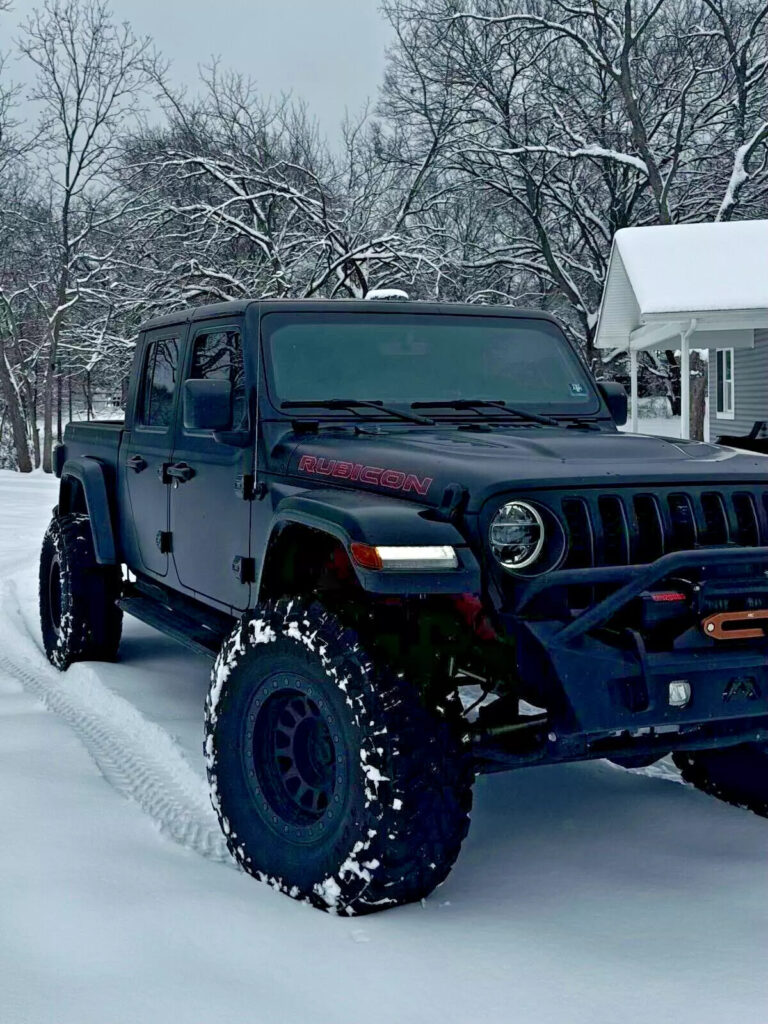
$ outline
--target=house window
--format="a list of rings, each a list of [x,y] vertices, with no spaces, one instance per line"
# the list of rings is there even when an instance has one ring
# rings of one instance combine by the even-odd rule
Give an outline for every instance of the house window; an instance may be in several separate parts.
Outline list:
[[[717,349],[716,355],[717,416],[723,418],[734,418],[734,358],[733,349]]]

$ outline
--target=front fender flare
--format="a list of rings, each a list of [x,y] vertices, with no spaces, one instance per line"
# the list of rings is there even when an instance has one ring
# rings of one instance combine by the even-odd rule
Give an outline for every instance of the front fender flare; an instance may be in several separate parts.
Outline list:
[[[75,479],[81,484],[90,521],[96,560],[100,565],[117,565],[117,554],[107,485],[103,465],[97,460],[86,455],[66,460],[61,472],[61,484],[59,506],[59,514],[64,515],[74,510],[70,506],[70,488],[65,484],[67,480]]]
[[[277,506],[270,531],[267,549],[277,533],[288,523],[300,524],[331,535],[340,541],[347,551],[354,542],[376,545],[451,545],[456,551],[460,566],[456,570],[382,571],[364,569],[350,560],[361,587],[368,592],[394,595],[476,593],[481,590],[481,569],[476,557],[454,524],[433,517],[433,511],[427,507],[371,493],[313,490],[286,497]]]

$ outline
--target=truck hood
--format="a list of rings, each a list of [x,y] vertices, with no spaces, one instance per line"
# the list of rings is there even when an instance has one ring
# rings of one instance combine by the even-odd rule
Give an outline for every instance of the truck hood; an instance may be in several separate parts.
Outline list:
[[[383,430],[378,434],[355,435],[350,430],[328,431],[299,438],[293,435],[286,453],[288,474],[314,484],[370,489],[438,505],[447,485],[461,483],[470,493],[469,511],[499,493],[526,488],[598,486],[693,484],[740,482],[768,485],[768,457],[721,446],[645,435],[533,427],[495,430],[491,433],[472,432],[451,427]]]

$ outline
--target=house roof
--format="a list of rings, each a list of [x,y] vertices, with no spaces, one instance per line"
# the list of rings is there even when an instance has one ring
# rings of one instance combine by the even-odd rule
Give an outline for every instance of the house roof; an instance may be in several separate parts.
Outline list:
[[[632,347],[655,347],[684,330],[695,320],[697,332],[748,331],[768,325],[768,220],[739,221],[628,228],[617,231],[613,243],[596,336],[598,348],[625,348],[632,342]]]

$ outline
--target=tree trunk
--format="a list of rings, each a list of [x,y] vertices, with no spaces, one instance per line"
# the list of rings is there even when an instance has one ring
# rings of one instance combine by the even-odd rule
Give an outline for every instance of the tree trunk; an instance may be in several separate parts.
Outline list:
[[[0,394],[3,399],[10,422],[17,463],[19,471],[25,473],[31,472],[32,466],[27,441],[26,426],[18,394],[13,384],[8,366],[1,348],[0,349]]]
[[[38,396],[36,385],[31,394],[31,411],[29,416],[33,451],[34,464],[35,468],[39,468],[41,464],[40,434],[38,423]]]
[[[62,401],[63,395],[62,380],[60,368],[56,376],[57,403],[57,443],[61,444],[63,439],[62,434]]]
[[[667,350],[665,353],[669,368],[669,379],[670,399],[672,416],[681,416],[680,366],[673,350]]]
[[[43,435],[42,468],[45,473],[52,473],[53,416],[56,348],[56,340],[52,336],[50,344],[50,352],[44,381],[43,404]]]
[[[708,381],[706,364],[698,352],[691,352],[691,358],[690,419],[691,423],[691,439],[704,440],[704,427]]]

